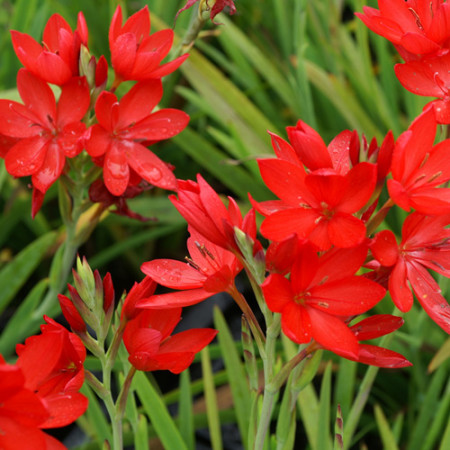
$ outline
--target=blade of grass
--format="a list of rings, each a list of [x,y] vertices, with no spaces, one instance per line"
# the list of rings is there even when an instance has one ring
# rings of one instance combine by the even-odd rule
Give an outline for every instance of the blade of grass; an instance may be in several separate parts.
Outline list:
[[[219,410],[212,371],[211,362],[209,355],[208,347],[205,347],[201,352],[201,361],[204,385],[209,432],[210,432],[211,446],[212,450],[222,450],[222,438],[219,415]]]

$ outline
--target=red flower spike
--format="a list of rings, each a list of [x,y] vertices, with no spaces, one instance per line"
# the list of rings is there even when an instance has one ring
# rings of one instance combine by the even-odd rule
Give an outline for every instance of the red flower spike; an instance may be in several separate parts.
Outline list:
[[[364,23],[368,28],[392,42],[406,62],[427,54],[434,54],[442,48],[447,48],[450,35],[448,24],[450,20],[450,5],[439,0],[407,0],[378,0],[379,10],[369,7],[363,7],[363,14],[355,13]]]
[[[141,311],[134,319],[127,323],[123,337],[124,343],[130,355],[128,360],[136,369],[145,371],[168,370],[177,374],[186,369],[192,362],[196,354],[213,340],[218,331],[211,329],[193,329],[181,332],[173,336],[170,335],[181,318],[181,308],[173,308],[166,310],[149,310]]]
[[[364,245],[350,249],[334,249],[320,258],[310,244],[306,244],[299,252],[292,267],[289,280],[278,274],[271,274],[262,285],[264,296],[270,311],[282,313],[281,321],[283,332],[296,343],[308,343],[312,338],[325,348],[350,358],[357,358],[358,350],[357,339],[342,320],[342,316],[351,316],[361,314],[370,309],[384,297],[385,289],[368,279],[354,275],[364,260],[368,248]]]
[[[110,308],[114,308],[114,304],[115,294],[111,274],[108,272],[104,277],[102,282],[104,299],[103,308],[106,315],[109,312]]]
[[[450,150],[450,140],[446,140],[434,146],[433,145],[437,125],[433,109],[429,108],[415,119],[407,131],[402,134],[398,139],[393,152],[391,169],[392,177],[387,183],[389,194],[394,203],[408,212],[412,207],[422,214],[437,215],[450,213],[450,188],[438,188],[444,183],[450,180],[450,161],[448,157]]]
[[[11,34],[13,46],[17,56],[23,65],[37,77],[47,82],[61,86],[68,82],[71,78],[79,75],[78,62],[81,43],[87,47],[88,33],[87,26],[83,15],[80,11],[78,18],[77,29],[73,32],[68,24],[58,13],[51,16],[45,27],[43,35],[43,46],[37,43],[32,37],[20,32],[12,30]]]
[[[206,3],[207,10],[211,9],[210,10],[210,19],[214,23],[214,17],[221,12],[225,7],[229,7],[229,14],[232,15],[236,13],[236,8],[234,4],[234,0],[217,0],[213,2],[212,8],[210,8],[208,4],[208,0],[200,0],[201,4]],[[183,8],[179,9],[174,19],[176,19],[181,12],[186,10],[192,7],[198,0],[187,0],[185,5]]]
[[[122,25],[122,12],[120,4],[114,13],[109,30],[109,41],[112,65],[116,75],[115,85],[127,80],[137,80],[137,81],[160,78],[173,72],[181,65],[188,56],[187,54],[183,55],[168,63],[161,65],[162,60],[166,57],[171,48],[173,40],[173,31],[168,29],[162,30],[150,35],[150,19],[148,7],[146,6],[134,14]]]
[[[241,213],[235,201],[230,197],[228,197],[229,201],[228,208],[223,204],[219,196],[205,180],[198,173],[197,178],[197,183],[193,181],[178,181],[178,198],[173,195],[169,196],[170,200],[192,228],[205,237],[205,239],[218,246],[233,251],[238,251],[234,236],[234,227],[239,228],[250,237],[254,242],[256,239],[256,227],[254,209],[250,210],[243,219]]]
[[[147,309],[181,307],[193,305],[217,293],[233,289],[235,276],[243,269],[234,254],[208,241],[192,227],[187,227],[190,234],[187,244],[190,256],[185,263],[179,261],[166,259],[154,260],[143,264],[140,269],[159,284],[170,288],[184,290],[180,292],[175,292],[159,295],[154,295],[139,302],[138,308]]]
[[[402,234],[402,240],[399,247],[396,243],[395,237],[392,232],[386,230],[377,234],[370,245],[373,256],[382,264],[391,268],[388,285],[391,296],[395,304],[401,311],[406,312],[412,307],[413,297],[408,282],[420,303],[430,317],[435,322],[448,333],[450,333],[450,306],[440,292],[440,288],[426,269],[431,269],[447,277],[450,277],[450,231],[447,227],[450,222],[450,215],[434,216],[425,216],[416,212],[408,216],[403,225]]]
[[[44,402],[51,416],[39,427],[50,428],[64,426],[70,424],[86,411],[88,399],[78,392],[84,381],[84,372],[83,365],[86,355],[86,351],[79,337],[69,332],[50,318],[45,317],[47,324],[41,326],[42,334],[28,338],[23,345],[17,345],[16,350],[18,355],[17,366],[21,368],[25,378],[25,387],[35,392]]]
[[[19,177],[31,175],[34,188],[44,194],[62,173],[66,157],[75,157],[81,150],[81,141],[85,132],[85,125],[80,122],[89,107],[89,89],[84,78],[74,78],[63,86],[60,98],[57,105],[53,93],[46,83],[37,78],[29,71],[21,69],[18,74],[17,81],[18,89],[24,105],[8,100],[0,100],[0,133],[19,139],[17,143],[9,149],[5,157],[5,165],[7,170],[11,175]],[[33,212],[39,209],[43,199],[43,195],[38,195],[33,201]]]
[[[90,136],[86,143],[86,150],[94,158],[103,157],[104,181],[107,188],[115,196],[122,196],[130,183],[130,174],[132,170],[149,183],[164,189],[176,189],[177,184],[176,179],[168,165],[140,143],[145,140],[150,140],[154,142],[169,138],[181,132],[186,126],[190,117],[184,112],[173,109],[164,109],[150,113],[162,98],[162,85],[160,80],[150,80],[136,83],[129,92],[125,94],[119,103],[116,96],[109,92],[103,91],[97,100],[95,108],[98,123],[91,128]]]

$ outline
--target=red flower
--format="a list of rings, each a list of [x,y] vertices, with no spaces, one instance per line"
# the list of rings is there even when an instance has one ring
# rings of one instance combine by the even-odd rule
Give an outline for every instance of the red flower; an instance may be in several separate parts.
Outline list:
[[[289,280],[277,273],[271,274],[262,285],[264,296],[270,311],[281,313],[282,330],[292,340],[297,343],[307,343],[312,339],[325,348],[349,358],[357,358],[359,351],[357,339],[342,318],[361,314],[369,310],[385,296],[385,289],[378,284],[363,277],[354,275],[363,263],[367,252],[366,244],[349,249],[334,249],[319,257],[310,244],[306,244],[298,253],[292,267]]]
[[[115,196],[122,196],[130,183],[130,177],[134,171],[145,180],[151,184],[166,189],[176,189],[177,184],[176,179],[169,167],[141,143],[148,141],[157,141],[169,138],[181,132],[187,125],[189,117],[186,113],[175,109],[164,109],[151,113],[162,97],[162,85],[160,80],[141,81],[134,85],[128,93],[124,95],[119,104],[116,96],[109,92],[103,91],[96,102],[95,110],[98,123],[90,129],[91,133],[86,143],[86,150],[94,158],[103,157],[104,180],[106,187]]]
[[[450,213],[450,189],[437,187],[450,180],[450,161],[448,157],[450,150],[450,139],[433,146],[437,124],[433,110],[429,108],[414,120],[406,132],[399,137],[396,143],[392,159],[391,171],[393,179],[388,180],[387,185],[390,196],[394,203],[407,211],[413,208],[424,214],[436,215]]]
[[[390,315],[376,315],[365,319],[351,326],[350,331],[354,334],[358,341],[362,341],[374,339],[390,333],[396,330],[402,326],[404,322],[403,318]],[[387,368],[401,368],[413,365],[400,354],[388,349],[368,344],[358,344],[358,354],[356,358],[347,358],[352,360],[366,364]]]
[[[123,337],[124,343],[129,353],[129,361],[136,369],[144,371],[167,370],[177,374],[186,369],[192,362],[196,353],[210,343],[218,331],[211,329],[192,329],[181,332],[173,336],[170,335],[181,318],[181,308],[173,308],[166,310],[146,310],[139,313],[134,319],[127,323]]]
[[[189,227],[190,237],[187,242],[190,258],[187,258],[188,263],[167,259],[153,260],[142,265],[141,270],[159,284],[174,289],[178,289],[182,291],[159,295],[154,295],[139,302],[138,308],[159,308],[182,307],[195,304],[217,293],[227,291],[234,287],[234,279],[242,268],[234,254],[210,242],[195,230]]]
[[[57,13],[51,16],[45,27],[43,35],[43,47],[39,44],[29,35],[15,31],[11,31],[12,41],[17,56],[23,65],[36,76],[47,82],[56,84],[61,86],[67,82],[73,77],[79,76],[79,55],[81,43],[87,47],[88,32],[86,23],[83,14],[79,12],[77,27],[73,33],[68,23]]]
[[[413,61],[402,64],[397,64],[394,68],[398,79],[405,88],[416,95],[436,97],[439,99],[431,102],[435,112],[437,122],[441,124],[450,124],[450,53],[433,58],[429,58],[418,61]]]
[[[40,424],[40,428],[51,428],[64,426],[71,423],[84,413],[88,405],[88,399],[78,392],[84,381],[84,370],[83,365],[86,355],[86,351],[79,337],[69,332],[63,327],[48,317],[45,317],[47,324],[41,326],[42,334],[30,337],[22,344],[17,345],[16,349],[18,356],[17,365],[22,371],[25,377],[25,387],[36,393],[43,402],[50,415],[44,423]]]
[[[161,61],[165,58],[171,49],[174,33],[169,29],[162,30],[150,35],[150,17],[147,5],[133,15],[122,25],[122,12],[120,4],[114,13],[109,30],[109,42],[111,54],[111,60],[116,76],[115,85],[127,80],[144,80],[160,78],[176,70],[189,55],[183,55],[168,63],[161,65]]]
[[[205,180],[198,173],[197,178],[197,183],[191,180],[178,182],[178,198],[172,194],[169,198],[180,213],[192,228],[205,237],[205,239],[218,246],[230,250],[236,250],[237,246],[234,237],[234,227],[241,229],[254,240],[256,239],[256,227],[254,209],[250,210],[243,219],[237,203],[230,197],[228,197],[229,201],[228,208],[224,206],[219,196]]]
[[[445,276],[450,278],[450,246],[448,242],[450,235],[450,230],[446,227],[450,222],[450,215],[432,216],[427,216],[417,213],[413,213],[407,217],[403,225],[401,242],[398,246],[394,235],[390,230],[385,230],[375,235],[370,247],[373,255],[381,265],[391,268],[388,285],[392,299],[397,307],[404,312],[410,311],[413,301],[413,296],[408,285],[408,281],[418,300],[429,316],[433,320],[448,333],[450,333],[450,306],[442,295],[438,284],[426,269],[431,269]]]
[[[285,160],[273,159],[258,160],[262,178],[266,185],[282,200],[281,207],[278,211],[272,212],[264,221],[261,227],[261,233],[270,240],[280,241],[285,239],[293,233],[297,233],[300,238],[307,238],[322,250],[328,249],[333,245],[343,248],[355,246],[361,243],[365,237],[366,231],[364,223],[353,215],[366,205],[374,191],[376,180],[376,166],[369,163],[359,163],[344,175],[338,174],[335,170],[326,168],[307,173],[301,163],[295,164]]]
[[[363,7],[363,14],[355,13],[365,24],[369,28],[376,33],[386,38],[394,44],[401,55],[406,61],[415,59],[421,55],[437,53],[442,47],[446,48],[449,44],[450,32],[448,25],[450,18],[450,5],[440,0],[391,0],[378,0],[379,10],[369,7]]]
[[[50,414],[46,407],[45,402],[31,390],[25,387],[25,378],[21,369],[16,365],[7,365],[0,354],[0,448],[4,450],[29,449],[43,450],[52,449],[64,449],[66,448],[55,439],[40,430],[40,426],[46,422]]]
[[[210,14],[210,18],[214,23],[214,17],[222,11],[225,7],[229,7],[229,14],[232,15],[236,12],[236,8],[234,4],[234,0],[219,0],[213,1],[213,5],[211,9],[208,4],[208,0],[201,0],[201,4],[206,3],[207,8],[211,10]],[[190,8],[199,0],[187,0],[185,5],[183,8],[179,9],[175,17],[176,19],[181,12]]]
[[[7,171],[12,175],[18,177],[31,175],[33,186],[43,194],[56,181],[63,171],[66,156],[70,158],[76,156],[82,149],[80,142],[85,132],[85,125],[80,121],[88,110],[90,100],[89,95],[89,89],[84,78],[73,78],[63,86],[59,100],[57,105],[53,93],[46,83],[37,78],[29,71],[21,69],[18,74],[17,81],[18,89],[24,105],[8,100],[0,100],[0,133],[20,140],[8,150],[5,156],[5,163]]]

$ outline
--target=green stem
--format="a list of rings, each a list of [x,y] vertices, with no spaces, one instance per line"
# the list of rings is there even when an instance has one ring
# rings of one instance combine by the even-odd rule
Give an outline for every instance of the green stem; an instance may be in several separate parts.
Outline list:
[[[262,356],[261,352],[264,353],[264,343],[265,339],[264,334],[253,312],[247,302],[245,298],[238,290],[233,283],[232,289],[231,287],[227,292],[231,295],[242,311],[247,319],[250,327],[254,336],[255,340],[261,355]]]

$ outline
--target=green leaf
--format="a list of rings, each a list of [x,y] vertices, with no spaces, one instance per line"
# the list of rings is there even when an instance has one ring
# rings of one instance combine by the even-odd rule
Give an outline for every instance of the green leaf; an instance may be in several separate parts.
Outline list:
[[[450,358],[450,337],[448,337],[442,346],[437,352],[432,359],[428,367],[428,372],[432,372],[442,365],[444,362]]]
[[[26,335],[33,312],[42,299],[43,296],[48,285],[48,279],[44,279],[39,282],[31,291],[16,311],[12,318],[8,322],[0,337],[0,354],[4,355],[12,352],[15,346],[20,340],[19,336],[23,336]]]
[[[180,434],[164,403],[154,387],[143,372],[137,372],[133,380],[133,387],[137,393],[145,411],[150,419],[152,424],[156,431],[165,449],[170,450],[188,450]]]
[[[390,428],[387,420],[380,405],[376,404],[374,408],[375,416],[377,424],[383,444],[383,448],[387,450],[399,450],[393,433]]]
[[[180,374],[180,387],[179,410],[179,425],[180,433],[189,450],[195,450],[195,438],[194,421],[192,395],[190,380],[189,369],[187,369]]]
[[[55,232],[50,232],[41,237],[29,245],[23,250],[5,267],[0,272],[0,291],[2,294],[0,297],[0,313],[5,309],[39,264],[45,254],[56,241],[57,235]]]
[[[210,434],[211,444],[213,450],[222,450],[222,440],[220,420],[218,411],[219,411],[215,389],[214,381],[208,347],[205,347],[201,352],[201,361],[205,393],[206,406],[207,410],[208,425]]]
[[[222,313],[218,307],[214,307],[214,323],[219,332],[217,337],[222,351],[222,356],[224,360],[225,366],[228,376],[239,428],[241,434],[242,442],[246,443],[248,438],[249,421],[250,417],[251,399],[249,387],[241,358],[237,351],[235,343]]]
[[[137,429],[135,433],[135,450],[148,450],[149,448],[148,424],[148,422],[144,414],[139,415],[139,416]]]
[[[320,395],[318,417],[317,440],[317,448],[325,450],[331,448],[330,426],[330,414],[331,392],[331,382],[332,364],[330,360],[327,364],[322,380]]]

